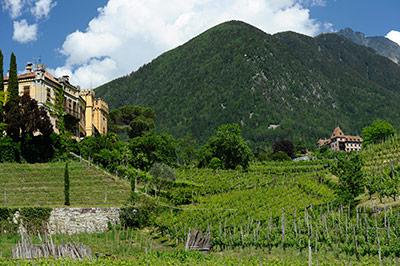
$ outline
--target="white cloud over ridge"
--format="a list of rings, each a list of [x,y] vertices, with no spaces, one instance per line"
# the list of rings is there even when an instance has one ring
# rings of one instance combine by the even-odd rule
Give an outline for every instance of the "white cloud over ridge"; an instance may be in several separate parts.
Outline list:
[[[386,36],[386,38],[387,38],[396,43],[399,45],[400,45],[400,31],[397,31],[393,30],[389,32]]]
[[[14,27],[13,40],[14,40],[20,43],[26,43],[37,40],[37,35],[38,29],[37,24],[35,24],[29,25],[26,20],[22,19],[24,20],[18,21],[14,21],[13,25]]]
[[[213,26],[229,20],[241,20],[251,24],[269,33],[273,33],[290,30],[309,35],[316,35],[325,26],[310,18],[309,10],[302,5],[300,0],[171,0],[167,1],[159,0],[109,0],[105,7],[99,9],[99,14],[89,24],[85,32],[77,31],[67,36],[61,50],[66,57],[66,62],[64,66],[52,71],[57,75],[72,74],[72,81],[84,88],[95,87],[119,76],[129,73],[168,49],[174,48]]]

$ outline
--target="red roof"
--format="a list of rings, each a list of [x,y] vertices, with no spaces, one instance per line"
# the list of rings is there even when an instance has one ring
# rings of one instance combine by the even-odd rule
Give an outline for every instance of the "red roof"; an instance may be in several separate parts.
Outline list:
[[[29,72],[25,73],[18,75],[18,80],[26,79],[35,78],[36,74],[35,72]],[[52,81],[52,82],[59,83],[59,82],[53,75],[46,71],[44,73],[45,78]],[[9,77],[7,76],[5,76],[4,79],[4,81],[8,81]]]

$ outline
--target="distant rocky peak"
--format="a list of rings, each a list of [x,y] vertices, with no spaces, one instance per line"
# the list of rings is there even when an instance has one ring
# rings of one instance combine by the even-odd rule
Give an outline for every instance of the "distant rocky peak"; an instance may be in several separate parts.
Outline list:
[[[400,64],[400,46],[396,43],[383,36],[379,36],[367,37],[364,33],[355,31],[350,28],[346,28],[337,32],[337,34],[342,36],[350,40],[354,43],[365,46],[371,48],[377,52],[378,54],[388,58],[397,64]]]
[[[336,33],[354,42],[355,43],[362,45],[364,45],[366,41],[366,37],[364,33],[355,31],[350,28],[347,28],[343,29]]]

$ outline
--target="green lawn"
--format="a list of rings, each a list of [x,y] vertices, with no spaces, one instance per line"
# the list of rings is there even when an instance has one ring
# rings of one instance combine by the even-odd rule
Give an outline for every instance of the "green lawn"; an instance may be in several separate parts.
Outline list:
[[[64,205],[64,177],[65,163],[29,164],[16,164],[0,164],[0,207],[27,207],[31,206],[52,207],[59,207]],[[128,182],[109,175],[104,172],[84,163],[74,162],[69,162],[70,188],[70,198],[72,207],[99,207],[120,206],[124,204],[128,198],[130,193],[130,187]]]

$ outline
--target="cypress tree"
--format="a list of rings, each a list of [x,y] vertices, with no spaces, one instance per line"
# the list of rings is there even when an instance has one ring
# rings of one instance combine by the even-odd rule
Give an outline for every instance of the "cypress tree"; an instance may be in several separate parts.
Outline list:
[[[16,58],[13,52],[11,55],[10,62],[10,66],[8,84],[8,99],[11,101],[15,100],[18,96],[19,95],[18,88],[18,78],[17,69]]]
[[[64,186],[65,206],[70,206],[70,182],[69,178],[68,163],[66,163],[64,175]]]
[[[0,92],[3,91],[4,91],[4,77],[3,62],[3,54],[1,50],[0,51]]]

